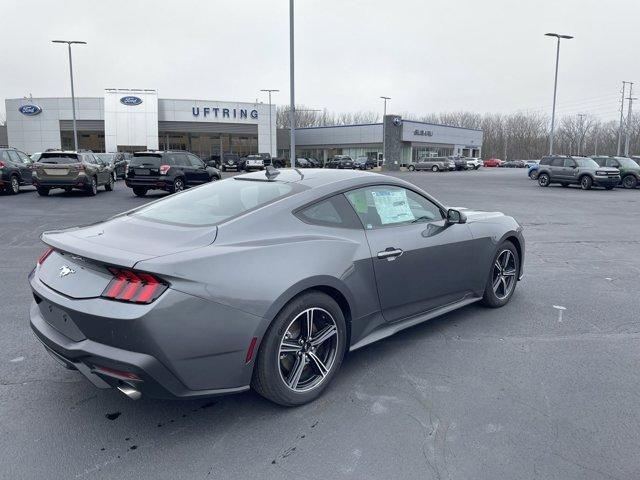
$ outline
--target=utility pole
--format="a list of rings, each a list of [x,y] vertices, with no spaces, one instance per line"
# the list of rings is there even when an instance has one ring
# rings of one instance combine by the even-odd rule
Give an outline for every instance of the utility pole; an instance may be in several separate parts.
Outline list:
[[[633,86],[633,82],[629,82],[630,86],[629,92],[629,96],[627,99],[629,102],[628,108],[627,129],[625,143],[625,152],[624,154],[627,158],[629,155],[630,138],[631,132],[632,110],[632,106],[634,98],[632,96]]]
[[[584,139],[584,120],[585,114],[578,114],[579,119],[579,124],[580,132],[578,140],[577,155],[578,156],[580,156],[580,152],[582,143]]]
[[[390,97],[382,96],[380,96],[381,100],[382,98],[384,103],[383,112],[383,117],[382,121],[383,125],[383,167],[381,168],[386,168],[385,163],[386,157],[385,159],[386,135],[386,126],[385,122],[386,112],[386,108],[387,100],[390,100]]]
[[[295,86],[294,63],[294,0],[290,0],[289,3],[290,43],[290,110],[289,114],[290,124],[290,160],[291,168],[295,168],[296,151],[295,136],[295,121],[296,117],[295,108]]]
[[[74,150],[77,151],[78,149],[78,140],[76,120],[75,95],[74,88],[73,71],[72,58],[71,45],[78,44],[83,45],[87,43],[83,41],[54,40],[52,39],[52,43],[66,44],[68,48],[69,65],[71,86],[72,106],[73,124],[74,146]]]
[[[270,156],[278,156],[276,151],[276,155],[274,155],[273,148],[273,136],[272,138],[273,133],[272,112],[272,103],[271,98],[272,92],[279,92],[279,89],[261,89],[262,92],[268,92],[269,110],[269,126],[270,152]]]
[[[626,84],[630,82],[623,81],[622,84],[621,98],[620,115],[620,119],[618,135],[617,152],[617,156],[621,155],[622,138],[623,124],[623,119],[624,105]]]
[[[553,37],[557,39],[556,61],[555,64],[554,90],[553,99],[552,115],[551,126],[550,139],[549,154],[553,155],[554,132],[555,128],[555,115],[556,105],[557,91],[558,71],[559,63],[560,43],[561,39],[571,39],[575,37],[568,35],[562,35],[555,33],[546,33],[545,36]]]

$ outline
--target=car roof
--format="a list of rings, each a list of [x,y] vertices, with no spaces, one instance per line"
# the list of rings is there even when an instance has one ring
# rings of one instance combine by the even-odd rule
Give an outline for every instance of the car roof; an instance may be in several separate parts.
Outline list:
[[[310,188],[315,188],[331,184],[343,182],[348,183],[352,185],[365,184],[378,181],[386,183],[390,183],[403,184],[404,182],[399,181],[393,177],[370,172],[365,172],[358,170],[320,169],[298,169],[285,168],[277,170],[280,172],[272,181],[298,184]],[[235,176],[236,179],[260,181],[268,181],[265,171],[258,171]]]

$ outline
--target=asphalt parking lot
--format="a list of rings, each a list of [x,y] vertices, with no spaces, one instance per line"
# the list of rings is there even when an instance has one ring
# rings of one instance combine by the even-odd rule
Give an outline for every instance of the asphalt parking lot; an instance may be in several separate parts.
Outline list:
[[[89,197],[79,193],[53,193],[44,199],[28,188],[16,196],[0,195],[3,219],[0,231],[3,325],[0,346],[0,478],[118,478],[405,479],[630,479],[640,475],[640,369],[639,275],[640,271],[640,191],[539,187],[520,169],[485,169],[475,172],[427,173],[397,173],[450,205],[506,212],[524,225],[527,244],[525,275],[509,305],[495,311],[473,305],[349,354],[333,384],[317,402],[295,409],[280,408],[251,392],[236,396],[194,401],[128,400],[114,390],[97,390],[77,373],[60,368],[34,339],[27,324],[31,294],[25,277],[44,248],[39,239],[41,231],[94,222],[149,201],[137,198],[119,181],[114,192]]]

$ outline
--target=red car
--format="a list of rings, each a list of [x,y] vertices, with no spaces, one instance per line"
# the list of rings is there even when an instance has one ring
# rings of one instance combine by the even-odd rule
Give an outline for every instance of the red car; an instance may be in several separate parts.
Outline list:
[[[484,167],[498,167],[501,165],[502,161],[502,160],[495,158],[490,158],[492,159],[485,160],[484,163]]]

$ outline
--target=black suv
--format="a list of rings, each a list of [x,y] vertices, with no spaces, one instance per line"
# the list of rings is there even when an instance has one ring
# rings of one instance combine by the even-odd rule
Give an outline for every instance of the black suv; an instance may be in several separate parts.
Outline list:
[[[238,154],[232,153],[224,153],[223,156],[221,166],[222,171],[225,172],[230,169],[240,172],[240,171],[245,169],[246,162],[246,158],[240,158]]]
[[[32,162],[28,155],[13,148],[0,148],[0,190],[3,190],[10,194],[17,194],[21,185],[32,185]]]
[[[354,169],[354,163],[351,157],[347,156],[335,156],[327,161],[324,168],[347,169]]]
[[[221,179],[221,174],[216,168],[208,166],[197,156],[188,152],[180,151],[147,151],[145,152],[136,152],[129,161],[126,177],[126,186],[132,188],[136,196],[144,196],[150,190],[158,189],[174,193],[189,187]]]
[[[613,168],[600,166],[592,158],[558,155],[542,157],[539,165],[538,182],[540,186],[546,187],[553,183],[558,183],[567,188],[571,184],[578,184],[583,190],[589,190],[593,186],[600,186],[610,190],[614,188],[620,181],[620,170]]]

